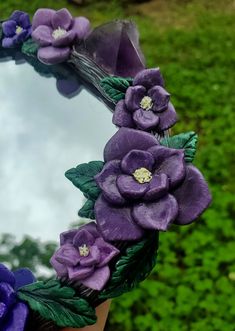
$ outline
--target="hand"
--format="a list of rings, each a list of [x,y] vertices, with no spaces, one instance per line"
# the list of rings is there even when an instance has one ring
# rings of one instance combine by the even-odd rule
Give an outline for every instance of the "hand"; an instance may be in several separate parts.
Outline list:
[[[78,328],[66,328],[61,331],[103,331],[105,326],[108,315],[109,310],[111,302],[111,300],[108,300],[96,308],[97,322],[95,325],[85,327],[81,329],[82,328],[76,329]]]

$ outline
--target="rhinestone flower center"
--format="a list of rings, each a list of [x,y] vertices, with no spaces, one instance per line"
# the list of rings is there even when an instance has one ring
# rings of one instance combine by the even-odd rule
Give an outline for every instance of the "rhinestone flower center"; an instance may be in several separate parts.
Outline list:
[[[144,96],[141,101],[140,104],[141,108],[145,110],[149,110],[151,109],[153,105],[153,101],[151,97],[147,96]]]
[[[52,37],[55,39],[57,39],[65,35],[67,32],[66,30],[60,27],[59,27],[52,32]]]
[[[17,26],[16,29],[16,33],[17,35],[21,33],[23,30],[24,29],[20,26]]]
[[[90,252],[89,247],[85,244],[83,244],[83,245],[79,247],[79,252],[80,256],[85,257],[87,257],[88,256]]]
[[[135,178],[137,182],[141,183],[141,184],[150,182],[152,179],[152,173],[147,169],[143,167],[141,168],[136,169],[134,173],[133,172],[133,177]]]

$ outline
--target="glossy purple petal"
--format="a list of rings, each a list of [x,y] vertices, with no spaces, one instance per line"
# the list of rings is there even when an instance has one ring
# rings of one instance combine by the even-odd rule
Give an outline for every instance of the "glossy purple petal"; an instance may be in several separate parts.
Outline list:
[[[53,29],[61,28],[67,30],[71,27],[73,18],[69,11],[65,8],[64,8],[55,12],[53,16],[52,14],[52,21],[51,19]]]
[[[41,46],[43,46],[43,47],[51,45],[53,41],[52,33],[53,31],[51,27],[44,25],[40,25],[42,26],[39,26],[32,32],[32,36],[33,40]]]
[[[160,113],[158,113],[159,118],[158,131],[160,131],[160,132],[168,129],[174,125],[177,121],[178,119],[177,114],[174,107],[171,102],[169,102],[168,109]]]
[[[88,267],[93,266],[99,263],[101,258],[99,248],[95,245],[91,247],[90,248],[90,252],[88,256],[86,257],[82,257],[80,261],[80,265],[84,267]]]
[[[11,37],[7,38],[3,38],[2,43],[2,47],[5,48],[9,48],[13,47],[16,43],[16,38],[15,40],[13,36],[13,38]]]
[[[94,290],[100,291],[102,290],[109,279],[110,275],[110,271],[108,266],[104,266],[106,267],[99,268],[90,276],[82,280],[81,283],[85,286],[90,288]]]
[[[100,237],[100,235],[98,231],[97,226],[95,222],[89,222],[89,223],[82,225],[79,229],[79,231],[84,230],[88,231],[95,239]],[[78,231],[77,229],[76,231]]]
[[[30,18],[28,14],[26,13],[22,13],[22,14],[19,18],[19,25],[24,29],[29,29],[31,27]]]
[[[3,331],[24,331],[25,329],[26,322],[29,312],[29,310],[26,304],[19,302],[20,303],[16,303],[14,307],[11,312],[10,312],[6,322],[3,328]]]
[[[198,169],[191,165],[187,166],[185,178],[183,184],[176,190],[173,193],[178,203],[179,207],[179,213],[175,222],[177,224],[181,225],[188,224],[192,222],[208,207],[211,202],[211,195],[209,191],[208,186],[203,176]]]
[[[56,259],[58,262],[67,266],[76,266],[80,260],[81,258],[79,252],[73,245],[69,244],[66,244],[62,246],[54,253]]]
[[[27,14],[25,12],[18,10],[16,10],[11,14],[10,19],[10,20],[14,20],[17,24],[18,26],[20,23],[20,19],[23,14]]]
[[[133,115],[133,119],[136,125],[139,129],[148,131],[149,130],[157,127],[159,122],[159,118],[157,114],[150,110],[148,111],[141,109],[137,109]]]
[[[3,33],[5,37],[13,37],[16,33],[16,22],[12,20],[9,20],[2,23],[2,25]]]
[[[135,124],[132,118],[132,113],[129,112],[125,104],[125,102],[124,100],[120,100],[116,105],[112,120],[113,124],[114,124],[120,127],[125,127],[134,128],[135,126]]]
[[[45,25],[52,28],[52,17],[54,16],[55,12],[56,11],[51,9],[45,8],[41,8],[36,11],[33,17],[32,24],[33,30],[35,30],[38,26],[43,25]]]
[[[121,164],[121,168],[124,173],[132,175],[135,170],[141,168],[146,168],[150,171],[152,171],[155,161],[155,160],[151,153],[141,150],[132,150],[122,159]]]
[[[90,22],[86,17],[78,17],[74,18],[71,29],[75,34],[76,39],[78,40],[82,40],[86,38],[90,32],[91,29]]]
[[[14,272],[15,279],[16,281],[14,289],[17,291],[20,288],[24,286],[35,282],[36,280],[36,279],[33,274],[29,269],[25,268],[22,268],[15,271]]]
[[[71,52],[70,47],[56,48],[58,47],[47,46],[49,47],[43,47],[38,50],[38,57],[40,61],[46,64],[57,64],[65,61],[69,58],[70,52]]]
[[[0,322],[2,318],[3,319],[8,311],[8,309],[7,305],[2,302],[0,302]]]
[[[73,229],[74,230],[69,230],[64,232],[60,234],[60,244],[61,246],[65,244],[72,244],[73,242],[73,240],[76,234],[77,234],[77,230]]]
[[[149,185],[148,183],[141,184],[136,181],[132,176],[128,175],[119,175],[117,179],[117,185],[119,190],[123,196],[127,199],[138,199],[144,196],[145,193],[147,192]]]
[[[120,252],[117,248],[106,242],[101,237],[97,239],[95,244],[99,247],[100,255],[101,256],[100,261],[97,265],[97,267],[102,267],[108,264],[114,257],[120,253]]]
[[[146,69],[139,72],[135,77],[133,83],[133,85],[143,85],[148,90],[154,86],[157,85],[164,86],[164,81],[159,68],[155,68],[157,69]]]
[[[52,44],[54,47],[67,46],[71,44],[74,40],[75,39],[75,35],[74,31],[70,31],[72,30],[68,31],[67,33],[60,37],[56,39],[53,39]]]
[[[108,142],[105,147],[104,152],[104,159],[106,162],[112,160],[118,159],[119,160],[123,158],[128,152],[134,149],[142,150],[146,150],[151,147],[159,144],[156,138],[152,135],[148,133],[138,130],[127,128],[120,128],[112,137]]]
[[[159,175],[154,175],[150,183],[149,184],[149,188],[145,195],[144,196],[144,200],[148,201],[152,201],[157,200],[161,198],[167,194],[169,189],[169,180],[166,174],[162,173]]]
[[[50,263],[56,272],[59,278],[60,277],[66,277],[68,273],[67,268],[67,267],[60,263],[56,260],[56,256],[55,254],[51,257],[50,262]]]
[[[142,203],[135,205],[133,209],[133,216],[137,224],[146,229],[166,231],[171,223],[174,221],[177,216],[178,212],[178,205],[176,199],[171,195],[167,195],[156,202]]]
[[[130,86],[126,91],[125,98],[125,102],[126,106],[129,111],[134,111],[140,108],[140,103],[146,93],[146,88],[142,86]]]
[[[12,305],[15,301],[16,297],[15,291],[11,285],[9,283],[1,282],[0,285],[0,298],[1,302],[3,302],[8,307]]]
[[[80,229],[82,230],[78,231],[73,240],[73,245],[76,247],[83,246],[85,243],[88,246],[92,246],[94,244],[95,240],[94,236],[88,231],[85,229]]]
[[[144,232],[134,221],[131,214],[131,209],[128,207],[119,207],[121,208],[111,206],[103,197],[104,196],[100,195],[95,204],[95,212],[97,224],[100,231],[105,240],[109,241],[122,240],[120,241],[127,240],[137,240],[141,238],[144,234]]]
[[[68,276],[70,280],[81,280],[85,279],[93,274],[94,274],[94,266],[89,267],[85,267],[79,266],[77,267],[68,267]]]
[[[174,188],[182,182],[185,176],[186,166],[185,167],[184,155],[184,151],[182,150],[175,149],[169,148],[162,146],[155,146],[157,147],[150,148],[148,151],[154,156],[156,163],[155,168],[156,166],[156,174],[160,174],[164,173],[168,176],[170,185],[170,189]]]
[[[163,87],[159,86],[154,86],[148,91],[148,95],[153,101],[153,105],[152,110],[157,112],[161,112],[167,109],[168,108],[168,104],[170,99],[170,95]]]
[[[13,273],[14,272],[12,272],[6,267],[2,264],[0,262],[0,282],[5,282],[9,284],[13,287],[14,287],[15,283],[15,277]]]
[[[102,191],[107,201],[116,205],[123,205],[125,202],[125,200],[121,195],[118,189],[116,181],[117,181],[117,176],[121,174],[120,161],[118,160],[112,160],[114,161],[107,162],[104,166],[102,170],[99,174],[95,176],[95,181]]]

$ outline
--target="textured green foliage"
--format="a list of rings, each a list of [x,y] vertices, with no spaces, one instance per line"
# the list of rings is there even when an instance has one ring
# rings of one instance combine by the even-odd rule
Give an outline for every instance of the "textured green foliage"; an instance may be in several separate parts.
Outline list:
[[[35,56],[37,53],[39,47],[37,43],[34,42],[32,38],[29,38],[28,40],[23,43],[21,50],[23,53],[29,56]]]
[[[95,201],[91,200],[87,200],[83,207],[79,210],[78,215],[83,218],[95,219],[95,215],[94,210]]]
[[[75,295],[75,290],[69,287],[65,287],[61,286],[60,281],[52,280],[47,282],[39,282],[25,286],[18,291],[18,297],[22,300],[27,302],[31,309],[38,312],[45,319],[54,321],[59,327],[74,327],[78,328],[93,324],[96,322],[95,310],[91,307],[87,301]]]
[[[132,80],[131,78],[127,78],[117,77],[113,76],[115,77],[107,77],[102,80],[100,84],[103,89],[108,96],[116,103],[120,100],[125,98],[125,93],[128,87],[132,84]]]
[[[116,264],[115,269],[109,282],[105,290],[100,293],[100,298],[105,299],[115,297],[120,295],[131,290],[147,277],[154,267],[156,263],[157,256],[158,242],[158,232],[154,232],[145,239],[133,245],[126,250],[126,254],[121,257]]]
[[[186,132],[188,133],[183,133],[176,135],[164,138],[161,141],[161,145],[176,149],[184,149],[184,151],[185,161],[188,163],[192,163],[194,159],[196,152],[196,147],[198,139],[198,135],[194,132]]]
[[[83,192],[86,197],[91,199],[92,200],[96,200],[100,193],[100,190],[97,185],[94,179],[94,176],[99,173],[102,169],[104,164],[104,162],[100,161],[91,161],[91,162],[78,165],[76,168],[73,168],[69,170],[65,173],[65,176],[78,188]]]

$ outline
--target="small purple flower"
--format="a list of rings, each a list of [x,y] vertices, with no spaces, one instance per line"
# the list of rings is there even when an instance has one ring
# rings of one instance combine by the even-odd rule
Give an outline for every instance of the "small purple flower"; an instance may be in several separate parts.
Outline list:
[[[4,37],[2,41],[2,47],[7,48],[15,47],[21,44],[30,37],[32,30],[29,15],[26,13],[18,10],[13,12],[9,19],[2,24],[3,34]]]
[[[149,131],[153,130],[159,132],[166,130],[173,126],[177,120],[177,116],[174,108],[170,101],[170,95],[164,88],[164,82],[159,69],[145,69],[138,73],[133,80],[133,85],[128,88],[126,92],[125,99],[121,100],[117,103],[113,117],[113,123],[120,127],[125,127],[136,128],[145,131]]]
[[[106,163],[101,172],[95,176],[97,184],[102,191],[95,205],[95,214],[98,228],[106,241],[122,240],[138,240],[143,236],[146,230],[167,230],[171,223],[182,225],[191,223],[207,208],[211,200],[211,196],[207,185],[201,173],[194,166],[185,164],[184,151],[161,146],[153,135],[142,131],[126,128],[121,128],[110,140],[105,147],[104,156]]]
[[[110,271],[108,264],[112,258],[118,254],[119,250],[110,244],[105,242],[98,232],[97,229],[96,224],[93,222],[82,227],[78,230],[72,230],[62,233],[60,239],[61,247],[55,253],[51,259],[51,264],[56,271],[59,278],[66,277],[70,280],[75,281],[79,281],[84,285],[95,290],[102,290],[109,279],[110,275]]]
[[[17,295],[17,290],[23,286],[33,283],[36,280],[30,270],[26,269],[20,269],[14,272],[9,271],[3,264],[0,264],[0,327],[1,331],[23,331],[25,326],[26,320],[29,312],[26,304],[18,300]]]
[[[40,47],[38,51],[38,57],[40,61],[46,64],[55,64],[66,61],[69,57],[71,50],[71,46],[78,41],[83,39],[87,36],[90,31],[90,23],[88,19],[84,17],[73,18],[69,11],[65,8],[57,11],[50,9],[41,9],[37,10],[33,18],[32,24],[33,30],[32,37],[34,41],[38,43]]]

